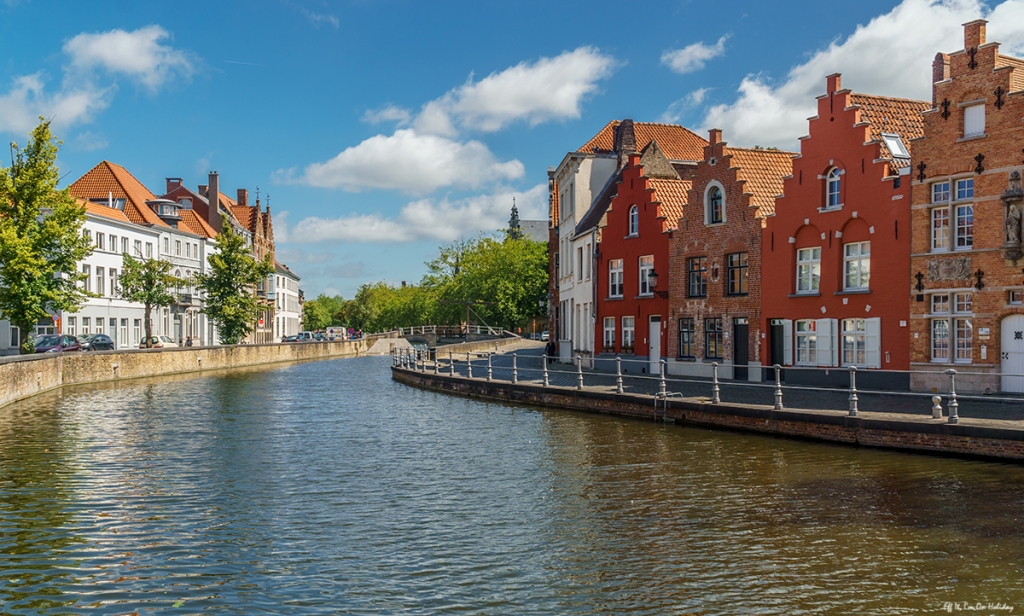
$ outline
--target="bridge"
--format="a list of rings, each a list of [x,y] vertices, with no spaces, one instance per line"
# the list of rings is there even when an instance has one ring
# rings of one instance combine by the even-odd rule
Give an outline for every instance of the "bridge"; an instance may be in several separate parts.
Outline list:
[[[393,332],[398,337],[404,338],[413,344],[420,343],[432,348],[444,345],[515,336],[512,332],[505,331],[501,328],[477,325],[444,326],[434,325],[423,325],[404,328],[399,328]]]

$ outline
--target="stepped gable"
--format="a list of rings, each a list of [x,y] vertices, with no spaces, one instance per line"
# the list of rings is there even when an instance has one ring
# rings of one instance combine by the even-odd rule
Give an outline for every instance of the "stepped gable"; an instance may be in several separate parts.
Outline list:
[[[908,151],[912,154],[911,140],[925,136],[922,113],[933,108],[932,103],[917,100],[851,93],[851,104],[860,109],[860,121],[869,123],[869,141],[877,141],[880,145],[880,157],[890,159],[890,175],[896,175],[899,168],[910,166],[910,159],[894,157],[881,137],[882,133],[897,133]]]
[[[692,187],[692,181],[688,180],[655,178],[650,178],[647,185],[653,190],[652,203],[659,204],[659,218],[664,221],[662,231],[666,232],[678,229],[679,221],[683,215],[684,207],[688,201],[688,192]]]
[[[757,217],[761,218],[774,214],[775,208],[775,198],[783,193],[784,177],[792,175],[793,159],[796,153],[777,150],[735,148],[727,147],[727,153],[730,157],[730,168],[736,171],[737,180],[744,183],[743,194],[749,195],[749,206],[758,208]]]
[[[674,179],[679,181],[680,177],[676,170],[660,148],[656,140],[652,140],[641,152],[640,164],[644,169],[644,176],[648,178]]]
[[[86,199],[125,199],[124,215],[133,223],[148,226],[169,227],[145,202],[157,197],[129,172],[124,168],[108,161],[104,160],[68,187],[70,192],[74,196]]]
[[[634,141],[634,151],[644,149],[652,141],[657,140],[665,156],[670,160],[703,161],[703,149],[709,142],[681,125],[644,122],[631,122],[633,127]],[[621,120],[613,120],[607,124],[591,139],[576,151],[582,153],[600,153],[604,154],[615,153],[616,141]]]

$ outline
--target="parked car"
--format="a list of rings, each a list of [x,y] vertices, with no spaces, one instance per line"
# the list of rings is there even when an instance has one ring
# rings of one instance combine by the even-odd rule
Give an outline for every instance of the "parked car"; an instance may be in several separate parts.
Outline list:
[[[77,337],[80,344],[82,351],[91,351],[114,350],[115,346],[113,340],[108,336],[104,334],[88,334]]]
[[[174,348],[179,347],[177,343],[167,336],[151,336],[152,348]],[[145,337],[139,347],[141,349],[147,348]]]
[[[313,341],[313,336],[314,336],[313,332],[306,331],[298,333],[298,337],[300,342],[309,342]]]
[[[303,341],[299,335],[291,335],[282,337],[281,342],[284,343],[299,343]]]
[[[549,331],[545,330],[541,334],[540,340],[543,341],[549,341]]]
[[[78,341],[74,336],[66,335],[57,335],[44,335],[35,339],[33,343],[36,353],[71,352],[81,351],[82,347]]]

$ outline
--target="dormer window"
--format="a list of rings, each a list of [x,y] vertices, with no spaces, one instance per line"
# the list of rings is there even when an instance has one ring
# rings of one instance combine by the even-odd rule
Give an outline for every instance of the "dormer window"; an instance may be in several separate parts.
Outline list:
[[[638,235],[638,209],[637,205],[632,205],[629,211],[629,219],[628,221],[629,235],[632,236]]]
[[[899,135],[894,133],[882,133],[881,136],[888,149],[894,158],[899,159],[910,159],[910,154]]]
[[[178,204],[185,209],[192,209],[192,198],[182,198],[178,200]]]
[[[167,216],[169,217],[177,215],[177,206],[170,204],[160,204],[158,214],[161,216]]]
[[[841,206],[841,172],[838,168],[834,167],[829,170],[826,176],[826,208],[836,208]]]
[[[714,186],[708,191],[707,200],[707,218],[708,224],[715,224],[724,222],[724,212],[722,192],[719,187]]]

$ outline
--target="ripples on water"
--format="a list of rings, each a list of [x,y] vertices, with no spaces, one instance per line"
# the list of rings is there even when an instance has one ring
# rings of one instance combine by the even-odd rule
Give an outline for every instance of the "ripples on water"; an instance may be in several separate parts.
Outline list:
[[[852,449],[449,398],[395,384],[389,379],[388,357],[298,364],[282,368],[69,390],[0,409],[0,613],[271,613],[716,614],[901,614],[941,611],[946,601],[1001,602],[1024,612],[1024,469],[1015,466]]]

